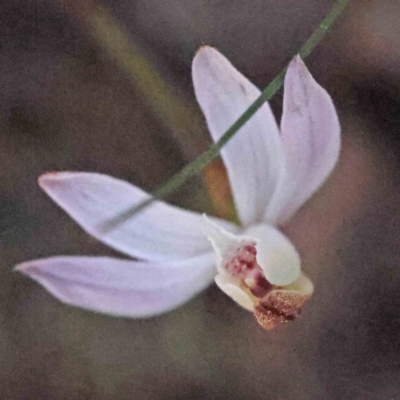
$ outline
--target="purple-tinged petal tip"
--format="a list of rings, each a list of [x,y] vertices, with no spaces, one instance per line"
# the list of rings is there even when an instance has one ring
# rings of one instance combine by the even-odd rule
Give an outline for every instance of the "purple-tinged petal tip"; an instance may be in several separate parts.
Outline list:
[[[210,284],[215,274],[215,270],[212,264],[212,254],[201,256],[168,266],[115,259],[107,257],[81,257],[61,256],[30,261],[17,265],[15,270],[24,274],[40,284],[55,297],[64,303],[94,311],[116,316],[135,317],[150,317],[170,310],[187,301]]]
[[[265,218],[267,222],[280,225],[288,221],[325,181],[338,161],[340,149],[340,126],[337,114],[331,98],[327,92],[316,82],[299,56],[296,56],[291,62],[286,73],[284,85],[284,100],[281,127],[281,134],[286,166],[284,178],[267,209]]]

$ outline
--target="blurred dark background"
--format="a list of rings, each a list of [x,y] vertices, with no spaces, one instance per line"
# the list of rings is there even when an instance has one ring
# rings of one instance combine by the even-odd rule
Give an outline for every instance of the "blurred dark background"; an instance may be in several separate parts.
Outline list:
[[[301,251],[304,268],[316,284],[316,292],[300,319],[271,332],[264,332],[250,315],[213,287],[173,313],[147,320],[132,320],[107,317],[62,305],[36,284],[11,271],[14,264],[25,260],[58,254],[111,254],[110,250],[88,237],[39,190],[35,179],[48,170],[78,170],[103,172],[125,179],[151,191],[204,149],[209,139],[201,117],[191,131],[172,132],[122,67],[94,40],[85,16],[94,4],[83,1],[18,0],[0,2],[0,399],[141,399],[269,399],[273,400],[332,399],[400,399],[400,23],[400,1],[354,0],[306,63],[317,80],[329,91],[337,107],[343,130],[343,150],[338,168],[321,190],[284,229]],[[188,106],[196,108],[190,74],[191,60],[201,42],[215,46],[257,85],[264,88],[286,62],[291,58],[334,3],[330,0],[201,0],[104,0],[103,4],[164,78],[188,100]],[[170,201],[194,209],[211,209],[200,177],[187,185]],[[282,94],[274,98],[271,105],[279,118]]]

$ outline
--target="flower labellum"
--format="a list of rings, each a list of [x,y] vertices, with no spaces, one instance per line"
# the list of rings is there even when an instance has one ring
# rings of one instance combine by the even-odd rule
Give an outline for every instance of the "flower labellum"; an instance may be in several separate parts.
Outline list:
[[[218,273],[215,280],[220,289],[242,306],[253,312],[258,321],[264,328],[269,329],[273,328],[280,323],[292,320],[298,316],[302,306],[311,296],[313,292],[312,282],[300,271],[300,258],[292,243],[279,231],[268,225],[255,226],[247,230],[244,236],[231,234],[205,217],[205,231],[217,255],[217,269]]]
[[[264,104],[221,151],[241,227],[224,220],[205,216],[156,201],[139,214],[106,233],[99,229],[103,224],[128,208],[149,198],[148,194],[128,183],[102,174],[81,172],[65,172],[46,174],[38,178],[41,188],[89,234],[116,250],[136,260],[126,260],[104,257],[59,256],[22,263],[15,268],[38,282],[57,298],[65,303],[107,314],[135,318],[153,316],[173,309],[187,301],[210,284],[214,278],[219,288],[245,309],[253,312],[258,322],[267,330],[298,317],[303,305],[313,294],[313,284],[302,271],[300,256],[292,243],[278,228],[292,217],[325,181],[338,160],[340,148],[340,125],[330,96],[312,77],[298,55],[290,64],[285,78],[283,112],[280,131],[268,104]],[[217,141],[260,94],[259,90],[233,67],[231,63],[215,49],[203,45],[193,61],[193,79],[196,97],[203,111],[213,140]]]

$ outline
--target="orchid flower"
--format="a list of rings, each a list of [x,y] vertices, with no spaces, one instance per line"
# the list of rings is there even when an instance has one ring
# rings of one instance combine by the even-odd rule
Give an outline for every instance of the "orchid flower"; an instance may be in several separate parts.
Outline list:
[[[136,203],[149,199],[150,195],[133,185],[106,175],[82,172],[47,173],[39,178],[40,187],[88,233],[100,241],[135,260],[118,259],[109,257],[59,256],[22,263],[16,269],[38,282],[62,302],[102,313],[135,318],[153,316],[171,310],[184,303],[215,281],[219,288],[244,308],[252,312],[263,327],[269,329],[296,317],[313,292],[313,284],[301,270],[300,256],[292,243],[278,228],[287,222],[324,182],[337,162],[340,148],[340,128],[336,112],[329,95],[311,76],[298,55],[290,63],[285,77],[283,112],[280,131],[268,104],[264,104],[227,145],[221,151],[241,225],[189,211],[157,201],[137,215],[106,233],[99,227]],[[260,94],[259,90],[232,66],[230,62],[215,49],[204,45],[196,54],[193,64],[193,81],[197,99],[205,115],[213,140],[217,141],[225,130],[239,117]]]

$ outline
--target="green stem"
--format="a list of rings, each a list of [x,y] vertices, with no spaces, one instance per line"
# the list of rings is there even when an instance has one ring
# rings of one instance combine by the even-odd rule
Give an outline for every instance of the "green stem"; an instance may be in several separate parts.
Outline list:
[[[255,101],[250,106],[234,123],[223,135],[220,139],[194,160],[183,168],[171,178],[167,182],[152,193],[152,197],[128,209],[124,212],[104,224],[103,229],[107,231],[111,230],[144,209],[157,199],[162,199],[172,193],[193,176],[197,174],[207,165],[218,156],[220,150],[245,124],[261,107],[264,103],[272,98],[282,86],[287,67],[286,65],[282,70]],[[299,55],[304,59],[308,56],[324,37],[326,33],[348,4],[350,0],[337,0],[330,11],[325,17],[317,28],[308,39],[299,51]]]

